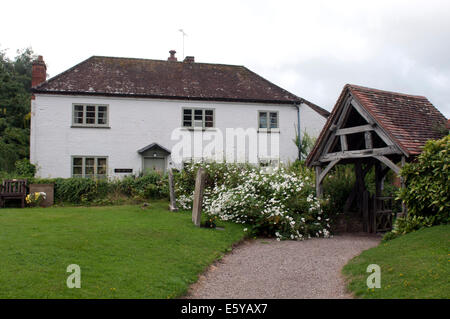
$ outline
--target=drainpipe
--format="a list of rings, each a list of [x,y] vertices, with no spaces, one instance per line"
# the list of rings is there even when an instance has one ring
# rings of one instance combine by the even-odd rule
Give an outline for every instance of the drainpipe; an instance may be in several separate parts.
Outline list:
[[[297,109],[297,125],[298,143],[298,160],[301,160],[301,138],[300,121],[300,106],[303,101],[301,100],[300,99],[299,104],[296,103],[294,104]]]

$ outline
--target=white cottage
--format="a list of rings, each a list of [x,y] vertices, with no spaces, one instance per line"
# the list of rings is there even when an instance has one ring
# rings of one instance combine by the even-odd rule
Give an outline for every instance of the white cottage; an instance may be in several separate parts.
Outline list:
[[[242,66],[202,63],[195,62],[193,57],[186,57],[181,63],[176,60],[175,51],[171,51],[167,61],[157,60],[93,56],[62,73],[46,81],[46,67],[41,55],[33,64],[30,152],[30,159],[38,168],[37,175],[41,177],[118,177],[131,173],[136,174],[149,169],[165,171],[169,166],[181,167],[182,162],[199,159],[209,159],[206,150],[211,151],[207,144],[214,140],[225,139],[213,147],[212,154],[213,159],[253,158],[250,153],[256,148],[249,146],[253,131],[259,143],[256,157],[259,162],[291,162],[298,158],[298,150],[294,142],[296,132],[300,131],[315,136],[319,134],[329,114],[327,111],[277,86]],[[243,141],[245,146],[244,154],[239,154],[239,146],[224,140],[231,135],[233,142],[240,137],[227,134],[229,129],[246,133]],[[182,138],[190,138],[188,147],[180,147]],[[268,145],[269,151],[260,152],[262,144]]]

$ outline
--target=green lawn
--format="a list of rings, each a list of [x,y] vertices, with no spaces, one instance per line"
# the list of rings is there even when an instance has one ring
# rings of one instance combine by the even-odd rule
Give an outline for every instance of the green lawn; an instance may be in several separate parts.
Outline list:
[[[151,208],[144,210],[137,206],[93,207],[60,207],[52,208],[0,209],[0,298],[173,298],[184,294],[190,284],[195,282],[199,273],[230,248],[232,244],[244,238],[243,226],[229,223],[222,224],[225,230],[198,228],[192,224],[190,212],[171,213],[167,210],[168,204],[164,202],[151,203]],[[66,281],[70,273],[65,272],[69,264],[78,264],[81,268],[81,288],[67,289]]]
[[[368,250],[352,260],[343,268],[343,272],[349,279],[349,290],[355,293],[356,297],[365,298],[450,298],[450,225],[443,225],[424,229],[405,235]],[[381,268],[381,288],[367,289],[366,280],[370,274],[365,272],[368,264],[378,264]]]

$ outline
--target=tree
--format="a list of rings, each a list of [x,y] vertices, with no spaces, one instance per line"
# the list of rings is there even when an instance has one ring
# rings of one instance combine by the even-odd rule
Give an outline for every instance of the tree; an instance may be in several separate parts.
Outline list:
[[[10,171],[14,170],[14,165],[17,160],[29,157],[29,122],[26,117],[30,112],[30,105],[31,95],[30,91],[31,85],[31,79],[32,61],[36,58],[31,48],[22,50],[18,50],[16,57],[12,60],[6,56],[6,50],[0,50],[0,171]]]

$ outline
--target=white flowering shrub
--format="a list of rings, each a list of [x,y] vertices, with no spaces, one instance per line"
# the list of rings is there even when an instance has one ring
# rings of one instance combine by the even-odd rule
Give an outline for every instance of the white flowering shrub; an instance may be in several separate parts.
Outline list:
[[[195,174],[200,164],[207,170],[207,180],[203,202],[203,208],[208,217],[250,225],[255,235],[275,236],[279,239],[303,239],[311,237],[330,237],[330,227],[328,218],[321,212],[319,200],[314,196],[314,188],[312,175],[310,171],[299,173],[281,167],[268,171],[258,167],[248,165],[208,163],[188,165],[183,171],[176,175],[177,204],[184,209],[190,209],[192,205]]]

